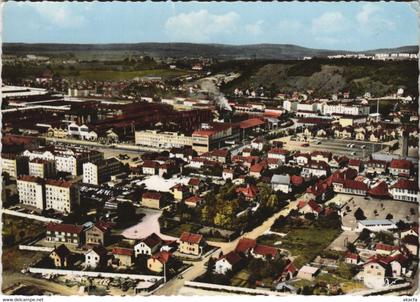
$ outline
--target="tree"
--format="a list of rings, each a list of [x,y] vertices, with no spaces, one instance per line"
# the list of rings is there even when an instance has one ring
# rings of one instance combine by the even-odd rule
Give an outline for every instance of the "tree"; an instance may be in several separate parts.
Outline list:
[[[358,239],[363,241],[366,242],[370,239],[370,236],[371,232],[367,229],[363,229],[359,235],[359,238]]]
[[[132,203],[130,202],[120,202],[117,207],[117,223],[119,224],[123,224],[131,221],[135,218],[136,214],[135,213],[135,209]]]
[[[353,276],[353,271],[350,265],[346,263],[342,262],[341,262],[338,269],[338,274],[343,278],[349,280],[351,280]]]
[[[390,212],[388,215],[387,213],[386,219],[390,220],[393,219],[393,216]]]
[[[365,220],[366,218],[362,209],[360,207],[355,211],[354,216],[356,219],[357,220]]]
[[[350,251],[352,253],[356,253],[357,251],[355,245],[352,243],[348,243],[347,246],[348,251]]]

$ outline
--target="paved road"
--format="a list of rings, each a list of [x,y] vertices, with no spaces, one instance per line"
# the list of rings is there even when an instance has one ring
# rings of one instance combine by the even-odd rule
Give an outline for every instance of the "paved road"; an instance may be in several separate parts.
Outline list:
[[[272,225],[277,218],[282,215],[287,216],[292,209],[296,208],[297,202],[299,201],[293,201],[287,206],[283,209],[276,213],[265,221],[259,226],[249,232],[245,233],[232,242],[208,242],[209,245],[215,246],[219,248],[199,262],[194,263],[194,265],[189,270],[182,274],[183,279],[174,279],[168,282],[161,288],[154,293],[154,295],[175,295],[179,294],[180,289],[184,286],[184,281],[190,281],[194,279],[204,273],[206,269],[205,264],[211,256],[218,255],[221,250],[225,254],[235,249],[236,246],[239,240],[244,237],[255,239],[262,235],[271,228]]]
[[[149,209],[141,209],[141,212],[145,214],[141,222],[123,231],[121,235],[129,239],[141,239],[145,238],[151,234],[155,233],[165,240],[176,240],[177,238],[162,234],[160,231],[160,225],[158,220],[162,213],[162,211]]]

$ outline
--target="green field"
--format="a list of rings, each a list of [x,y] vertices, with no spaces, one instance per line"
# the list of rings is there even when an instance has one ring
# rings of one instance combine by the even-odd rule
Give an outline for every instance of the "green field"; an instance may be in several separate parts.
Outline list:
[[[300,267],[313,259],[329,246],[329,245],[338,235],[341,231],[337,229],[322,228],[312,225],[305,228],[297,228],[291,229],[287,236],[282,239],[282,248],[289,250],[292,256],[296,257],[294,262],[297,267]]]

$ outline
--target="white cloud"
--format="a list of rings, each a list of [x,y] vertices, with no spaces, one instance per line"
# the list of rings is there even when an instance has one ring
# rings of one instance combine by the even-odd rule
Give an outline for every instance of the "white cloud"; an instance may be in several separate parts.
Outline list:
[[[313,19],[312,24],[311,31],[315,33],[325,33],[323,34],[336,33],[342,31],[347,27],[347,21],[341,12],[332,11],[334,12],[327,12],[321,15],[320,17]]]
[[[85,20],[84,16],[78,15],[65,3],[51,2],[34,2],[30,3],[24,3],[29,6],[39,15],[44,19],[50,23],[56,26],[63,27],[77,27],[83,24]]]
[[[231,34],[237,31],[238,23],[240,18],[238,14],[234,12],[229,12],[225,14],[218,15],[209,13],[208,11],[203,9],[204,10],[194,11],[187,13],[181,13],[168,19],[165,24],[165,28],[168,35],[173,39],[171,40],[193,42],[205,42],[209,41],[211,37],[220,34]]]
[[[383,13],[383,8],[371,3],[368,3],[363,6],[360,12],[356,14],[356,19],[361,27],[362,30],[369,31],[374,31],[383,30],[384,28],[389,29],[394,29],[396,24],[392,21],[380,15]]]
[[[279,22],[278,27],[281,31],[283,31],[287,33],[296,32],[303,29],[303,24],[299,21],[286,19]]]
[[[265,21],[259,20],[252,24],[249,24],[245,25],[245,28],[246,32],[250,34],[255,36],[260,35],[264,32],[263,31],[262,27]]]

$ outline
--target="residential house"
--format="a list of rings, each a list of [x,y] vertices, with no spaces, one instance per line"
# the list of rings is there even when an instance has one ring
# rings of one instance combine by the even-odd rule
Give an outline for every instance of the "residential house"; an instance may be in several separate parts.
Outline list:
[[[302,171],[302,176],[307,177],[317,177],[328,176],[330,173],[330,168],[328,164],[323,161],[319,162],[314,161],[310,160],[307,164],[303,166]]]
[[[99,245],[88,250],[85,254],[85,265],[86,267],[94,269],[98,267],[102,266],[106,264],[108,260],[108,252],[103,246]]]
[[[347,179],[343,180],[335,181],[333,185],[334,185],[334,192],[341,193],[357,195],[366,196],[369,189],[367,185],[363,182],[349,179]]]
[[[155,161],[150,160],[146,160],[143,162],[142,169],[142,173],[148,175],[155,175],[158,173],[159,163]]]
[[[419,240],[418,236],[411,235],[407,235],[403,237],[401,241],[402,245],[408,250],[410,254],[414,256],[418,256],[419,254]]]
[[[56,268],[65,268],[69,266],[70,264],[70,260],[71,254],[69,249],[63,244],[61,244],[61,245],[57,247],[49,254],[49,258],[52,259],[53,263]]]
[[[287,163],[289,158],[290,152],[287,150],[279,148],[272,148],[272,149],[268,151],[268,158],[273,158],[280,159],[283,163]]]
[[[255,164],[250,167],[249,175],[256,178],[260,178],[262,175],[262,174],[266,168],[266,163],[264,162],[260,162]]]
[[[235,252],[245,255],[246,255],[250,254],[252,250],[257,244],[255,239],[251,239],[245,237],[240,239],[235,249]]]
[[[215,266],[214,271],[218,274],[225,274],[229,271],[235,271],[239,266],[242,260],[242,258],[237,252],[233,251],[232,251],[227,254],[222,256],[215,262]]]
[[[344,259],[346,264],[357,265],[359,263],[360,259],[359,255],[356,253],[347,252]]]
[[[149,270],[154,272],[157,273],[161,273],[166,267],[166,271],[171,258],[171,253],[170,253],[166,251],[160,251],[153,255],[148,258],[147,262],[147,266]]]
[[[315,215],[315,217],[318,217],[322,211],[322,207],[316,202],[313,200],[308,201],[308,202],[302,200],[298,202],[297,207],[300,213],[305,214],[310,213]]]
[[[277,280],[279,282],[283,282],[291,279],[296,275],[297,271],[296,267],[294,266],[293,262],[289,261],[289,262],[284,268]]]
[[[320,271],[320,269],[319,268],[306,265],[305,265],[298,271],[297,275],[297,279],[298,278],[306,280],[312,280],[317,276]]]
[[[258,188],[254,185],[247,184],[247,186],[245,187],[237,187],[236,189],[236,193],[243,196],[246,200],[251,201],[253,201],[257,195],[258,193]]]
[[[413,180],[409,180],[404,178],[400,178],[397,182],[390,187],[390,192],[393,198],[393,199],[418,203],[420,201],[419,186],[417,181]]]
[[[196,195],[194,195],[188,198],[184,201],[187,206],[191,207],[195,207],[201,205],[203,198]]]
[[[115,264],[120,268],[128,268],[132,266],[133,264],[133,249],[128,248],[116,247],[112,249],[112,254],[114,258],[113,261],[114,265]]]
[[[112,224],[108,222],[104,221],[97,221],[97,222],[90,227],[91,228],[86,229],[85,234],[86,244],[91,245],[106,245],[108,244],[111,237],[111,230]]]
[[[311,159],[312,161],[316,161],[318,162],[323,161],[328,164],[332,157],[332,153],[327,151],[315,151],[311,153]]]
[[[136,258],[141,255],[148,255],[150,256],[157,252],[162,246],[164,242],[163,241],[157,234],[153,233],[147,237],[136,244],[134,247],[135,256]]]
[[[291,180],[289,175],[288,174],[282,175],[274,174],[271,179],[271,185],[273,190],[276,191],[280,191],[286,194],[290,192],[291,186]]]
[[[386,172],[387,168],[387,162],[382,160],[376,160],[372,159],[364,163],[365,167],[365,170],[367,174],[382,174]]]
[[[269,258],[274,259],[278,257],[279,255],[278,249],[270,246],[263,245],[257,244],[251,251],[251,255],[255,258],[260,258],[267,259]]]
[[[50,223],[47,225],[46,236],[46,241],[80,246],[84,241],[83,227],[81,226],[70,224],[66,224]]]
[[[203,184],[203,182],[198,178],[191,178],[188,183],[188,188],[189,186],[190,193],[195,194],[202,188]]]
[[[202,235],[187,232],[183,232],[179,240],[179,244],[178,249],[180,253],[188,254],[196,256],[200,256],[202,254],[204,247],[205,243]]]
[[[390,162],[389,169],[389,173],[396,176],[401,176],[406,177],[410,176],[412,168],[412,162],[408,160],[400,159],[394,159]]]
[[[311,159],[311,155],[309,154],[301,153],[297,153],[294,157],[296,162],[299,166],[303,166],[308,164],[308,163]]]
[[[235,174],[233,169],[225,168],[224,170],[223,168],[222,176],[223,180],[231,179],[232,181],[235,177]]]
[[[164,203],[163,202],[163,198],[162,194],[158,192],[147,191],[142,194],[142,196],[141,205],[148,208],[159,209],[161,209]]]
[[[173,195],[175,200],[180,201],[186,198],[186,197],[189,193],[189,187],[181,183],[174,186],[170,189]]]

